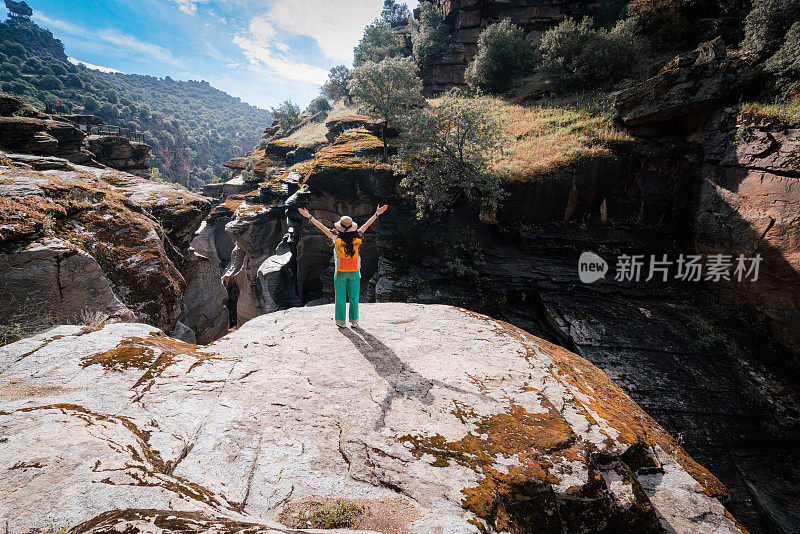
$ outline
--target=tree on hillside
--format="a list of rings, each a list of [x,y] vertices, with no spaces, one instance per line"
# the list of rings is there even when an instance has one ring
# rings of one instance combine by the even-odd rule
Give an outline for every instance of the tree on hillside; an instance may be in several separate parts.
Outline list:
[[[354,49],[354,65],[357,66],[361,65],[368,61],[379,62],[387,58],[402,57],[407,55],[404,38],[392,31],[390,24],[376,20],[366,27],[362,38],[358,44]]]
[[[495,208],[504,196],[500,181],[491,169],[491,156],[498,147],[503,133],[502,128],[486,100],[478,95],[465,95],[455,88],[446,93],[435,107],[418,111],[409,117],[406,141],[400,152],[399,165],[406,175],[401,184],[414,193],[417,207],[417,217],[421,218],[450,209],[459,201],[480,202],[482,208]]]
[[[19,2],[12,0],[5,0],[5,4],[11,16],[16,17],[24,18],[28,18],[33,15],[33,11],[25,1]]]
[[[295,126],[300,122],[299,116],[301,112],[300,107],[289,100],[287,100],[279,104],[277,108],[271,108],[270,113],[273,117],[276,124],[278,124],[283,132],[286,132]]]
[[[422,96],[422,82],[417,74],[417,67],[410,58],[390,58],[377,63],[369,61],[353,70],[352,77],[349,86],[350,92],[366,113],[382,120],[382,138],[384,145],[383,161],[388,161],[388,147],[386,133],[389,123],[393,123],[411,108],[420,105],[424,100]]]
[[[350,79],[350,70],[343,65],[339,65],[332,68],[329,73],[328,81],[322,87],[321,91],[324,96],[333,101],[342,100],[347,101],[351,100],[348,88],[348,84]]]
[[[396,0],[384,0],[384,2],[381,14],[381,20],[393,27],[400,27],[408,24],[409,19],[411,16],[410,10],[406,4],[398,4]]]
[[[752,9],[745,19],[745,33],[744,46],[750,50],[764,56],[774,53],[783,44],[786,34],[795,23],[800,22],[800,2],[796,0],[753,0]]]
[[[467,78],[471,84],[489,92],[498,93],[508,90],[514,79],[519,78],[528,73],[533,66],[534,60],[534,55],[532,47],[526,40],[522,29],[514,25],[508,19],[490,25],[480,34],[478,42],[478,52],[467,71]]]
[[[414,57],[419,61],[427,57],[442,53],[448,49],[450,42],[450,29],[444,20],[441,7],[437,4],[430,2],[421,2],[419,20],[412,20],[412,48]]]

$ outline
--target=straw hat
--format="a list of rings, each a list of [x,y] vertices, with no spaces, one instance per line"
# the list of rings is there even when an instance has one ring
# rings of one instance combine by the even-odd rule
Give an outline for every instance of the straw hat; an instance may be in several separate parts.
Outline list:
[[[334,225],[335,229],[341,233],[357,231],[358,225],[353,221],[351,217],[347,216],[342,216]]]

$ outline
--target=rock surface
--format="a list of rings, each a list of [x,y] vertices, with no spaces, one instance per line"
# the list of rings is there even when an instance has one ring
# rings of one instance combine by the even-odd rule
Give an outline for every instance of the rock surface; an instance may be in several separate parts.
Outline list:
[[[204,197],[113,170],[65,164],[61,170],[39,171],[18,166],[13,155],[8,165],[0,165],[0,276],[4,288],[0,296],[0,314],[5,322],[17,315],[21,308],[33,306],[38,314],[50,316],[55,322],[74,321],[84,311],[98,311],[117,319],[144,321],[170,331],[181,314],[181,301],[186,284],[179,270],[184,266],[181,251],[188,247],[188,241],[212,206]],[[37,166],[29,158],[26,167]]]
[[[96,160],[100,163],[116,169],[121,170],[143,177],[149,177],[148,159],[151,153],[150,147],[146,143],[132,141],[124,137],[116,136],[109,136],[91,135],[87,137],[88,148],[94,155]]]
[[[247,532],[287,531],[276,521],[282,511],[315,496],[353,499],[364,504],[363,523],[367,525],[391,502],[407,533],[466,532],[742,532],[718,499],[726,494],[723,486],[599,370],[578,356],[508,325],[454,307],[384,304],[364,306],[363,329],[335,329],[330,305],[261,315],[227,337],[203,348],[171,340],[147,325],[113,324],[93,333],[68,325],[0,348],[0,467],[7,482],[0,491],[0,513],[14,533],[45,526],[76,527],[74,532],[151,532],[151,521],[177,530],[237,532],[243,522],[263,525]]]
[[[725,54],[724,45],[720,51],[719,41],[715,40],[703,45],[693,52],[676,58],[656,76],[625,90],[617,96],[615,104],[619,120],[635,133],[646,135],[680,132],[688,128],[680,120],[696,126],[708,119],[708,114],[721,106],[735,102],[752,89],[759,76],[759,71],[755,66],[754,58],[737,56],[728,58]]]
[[[740,255],[750,258],[758,254],[761,258],[758,280],[748,284],[737,283],[736,279],[721,281],[713,286],[717,292],[735,296],[749,303],[770,320],[770,328],[788,345],[800,350],[800,127],[748,114],[737,114],[733,109],[722,109],[703,131],[705,158],[701,173],[700,195],[695,220],[697,249],[706,254],[723,254],[736,258]]]

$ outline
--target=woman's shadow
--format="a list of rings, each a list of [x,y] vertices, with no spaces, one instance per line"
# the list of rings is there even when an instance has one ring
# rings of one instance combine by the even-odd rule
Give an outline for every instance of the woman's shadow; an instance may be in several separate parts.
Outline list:
[[[495,399],[477,392],[464,390],[460,388],[446,384],[440,381],[429,379],[421,375],[397,356],[394,351],[368,332],[361,328],[350,329],[342,328],[338,330],[352,342],[357,349],[374,368],[379,375],[384,378],[389,386],[389,391],[381,403],[382,413],[375,425],[375,431],[385,427],[385,417],[394,399],[400,397],[416,399],[426,405],[431,405],[435,399],[430,390],[435,386],[462,394],[471,395],[494,402],[499,402]]]

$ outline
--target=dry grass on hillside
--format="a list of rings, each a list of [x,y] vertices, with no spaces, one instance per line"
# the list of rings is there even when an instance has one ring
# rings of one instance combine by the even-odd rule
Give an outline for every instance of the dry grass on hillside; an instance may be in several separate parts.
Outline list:
[[[327,142],[326,135],[328,131],[324,123],[311,123],[304,126],[286,138],[286,141],[293,143],[302,148],[313,147]],[[328,112],[327,121],[349,115],[353,115],[357,113],[357,107],[353,105],[348,106],[340,102],[334,102],[333,109]]]
[[[753,113],[771,119],[775,119],[796,126],[800,126],[800,96],[788,102],[780,101],[771,104],[763,103],[744,103],[740,105],[740,112]]]
[[[502,152],[495,157],[494,168],[504,180],[513,181],[531,179],[587,157],[605,156],[610,153],[609,147],[610,143],[632,141],[631,136],[613,126],[613,102],[604,95],[586,94],[567,98],[542,100],[528,105],[513,104],[497,98],[488,99],[492,108],[505,127],[506,137],[502,142]]]
[[[286,141],[284,142],[295,144],[299,147],[304,148],[316,146],[327,141],[325,136],[328,131],[324,123],[311,123],[304,126],[281,141]]]

